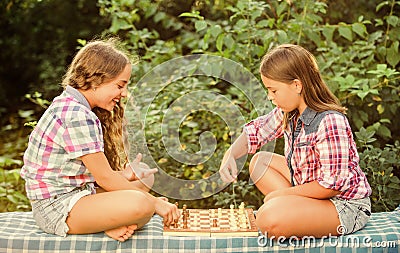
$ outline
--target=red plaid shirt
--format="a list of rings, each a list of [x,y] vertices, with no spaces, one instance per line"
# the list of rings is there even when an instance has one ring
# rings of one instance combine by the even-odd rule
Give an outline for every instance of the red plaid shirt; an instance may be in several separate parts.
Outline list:
[[[280,137],[284,136],[285,142],[285,156],[292,175],[292,184],[298,185],[314,181],[318,181],[321,186],[331,189],[340,191],[337,197],[344,199],[358,199],[366,197],[371,194],[371,189],[366,177],[359,166],[359,157],[348,120],[344,115],[334,111],[318,112],[308,108],[300,115],[296,125],[293,119],[290,122],[290,131],[283,130],[283,112],[278,108],[276,108],[268,114],[260,117],[247,124],[244,129],[247,134],[249,153],[253,153],[266,143]]]

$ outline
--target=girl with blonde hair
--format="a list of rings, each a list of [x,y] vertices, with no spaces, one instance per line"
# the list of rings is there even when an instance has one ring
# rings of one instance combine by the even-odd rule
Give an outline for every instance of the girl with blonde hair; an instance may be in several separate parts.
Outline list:
[[[131,237],[134,232],[148,222],[154,213],[161,215],[167,225],[180,216],[176,205],[170,203],[164,198],[157,198],[148,193],[154,181],[154,174],[157,170],[151,169],[141,161],[141,153],[129,164],[124,147],[123,134],[124,112],[121,100],[127,96],[127,87],[130,79],[132,63],[127,54],[119,47],[118,40],[114,39],[92,41],[79,50],[68,69],[63,81],[64,92],[54,99],[37,124],[30,136],[27,149],[24,154],[24,165],[20,173],[26,182],[27,195],[31,202],[33,215],[39,227],[46,232],[58,235],[95,233],[103,231],[115,240],[124,241]]]
[[[262,60],[260,70],[262,81],[268,92],[268,98],[276,107],[269,113],[246,124],[243,132],[227,151],[221,164],[220,171],[221,178],[226,182],[233,182],[237,176],[236,160],[248,153],[253,153],[266,143],[282,137],[285,141],[284,156],[269,152],[261,151],[254,155],[249,164],[250,176],[257,187],[265,196],[264,203],[257,212],[256,222],[261,231],[269,237],[313,236],[318,237],[351,233],[363,228],[369,219],[371,212],[370,196],[371,190],[366,177],[359,166],[359,158],[351,129],[345,114],[345,110],[322,79],[315,59],[309,51],[298,45],[286,44],[277,47],[266,54]]]

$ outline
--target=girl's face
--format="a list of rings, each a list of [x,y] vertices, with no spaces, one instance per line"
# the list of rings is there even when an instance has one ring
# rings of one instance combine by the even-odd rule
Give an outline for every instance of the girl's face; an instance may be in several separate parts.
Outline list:
[[[268,99],[275,105],[285,112],[290,112],[296,109],[299,109],[300,115],[304,111],[306,107],[305,103],[301,94],[302,86],[300,80],[295,80],[290,84],[288,84],[270,79],[262,75],[261,76],[264,85],[268,91]]]
[[[121,98],[127,97],[127,88],[131,74],[131,66],[129,63],[120,74],[115,78],[107,82],[100,84],[93,92],[92,101],[89,102],[92,108],[97,107],[110,111],[112,111],[115,105],[119,102]]]

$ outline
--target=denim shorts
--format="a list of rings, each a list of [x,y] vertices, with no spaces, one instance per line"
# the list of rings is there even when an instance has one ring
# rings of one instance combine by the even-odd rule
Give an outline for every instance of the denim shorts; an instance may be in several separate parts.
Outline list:
[[[39,228],[48,233],[57,235],[65,237],[69,230],[69,228],[66,223],[66,220],[72,208],[80,198],[92,194],[92,192],[89,186],[86,185],[82,187],[74,189],[73,191],[55,196],[47,199],[37,200],[31,201],[33,216]]]
[[[336,208],[341,225],[337,227],[337,232],[342,235],[350,234],[357,231],[361,229],[365,226],[369,219],[371,215],[371,205],[370,198],[366,197],[361,199],[349,200],[340,199],[336,197],[329,199],[332,201]]]

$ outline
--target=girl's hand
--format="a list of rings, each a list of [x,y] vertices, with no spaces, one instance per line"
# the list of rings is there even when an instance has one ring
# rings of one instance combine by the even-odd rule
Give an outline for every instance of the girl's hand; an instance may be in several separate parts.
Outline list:
[[[180,218],[180,213],[177,206],[174,204],[169,203],[166,198],[160,197],[161,198],[156,198],[155,207],[155,212],[162,217],[163,217],[164,223],[167,227],[168,226]]]
[[[126,179],[127,178],[130,181],[134,181],[146,178],[152,175],[158,171],[156,168],[150,169],[150,167],[146,164],[142,162],[140,162],[142,158],[142,154],[139,153],[135,159],[132,163],[128,163],[122,173]]]
[[[236,161],[233,156],[229,155],[226,159],[224,159],[222,163],[219,171],[222,181],[226,183],[236,182],[237,178],[237,166]]]

